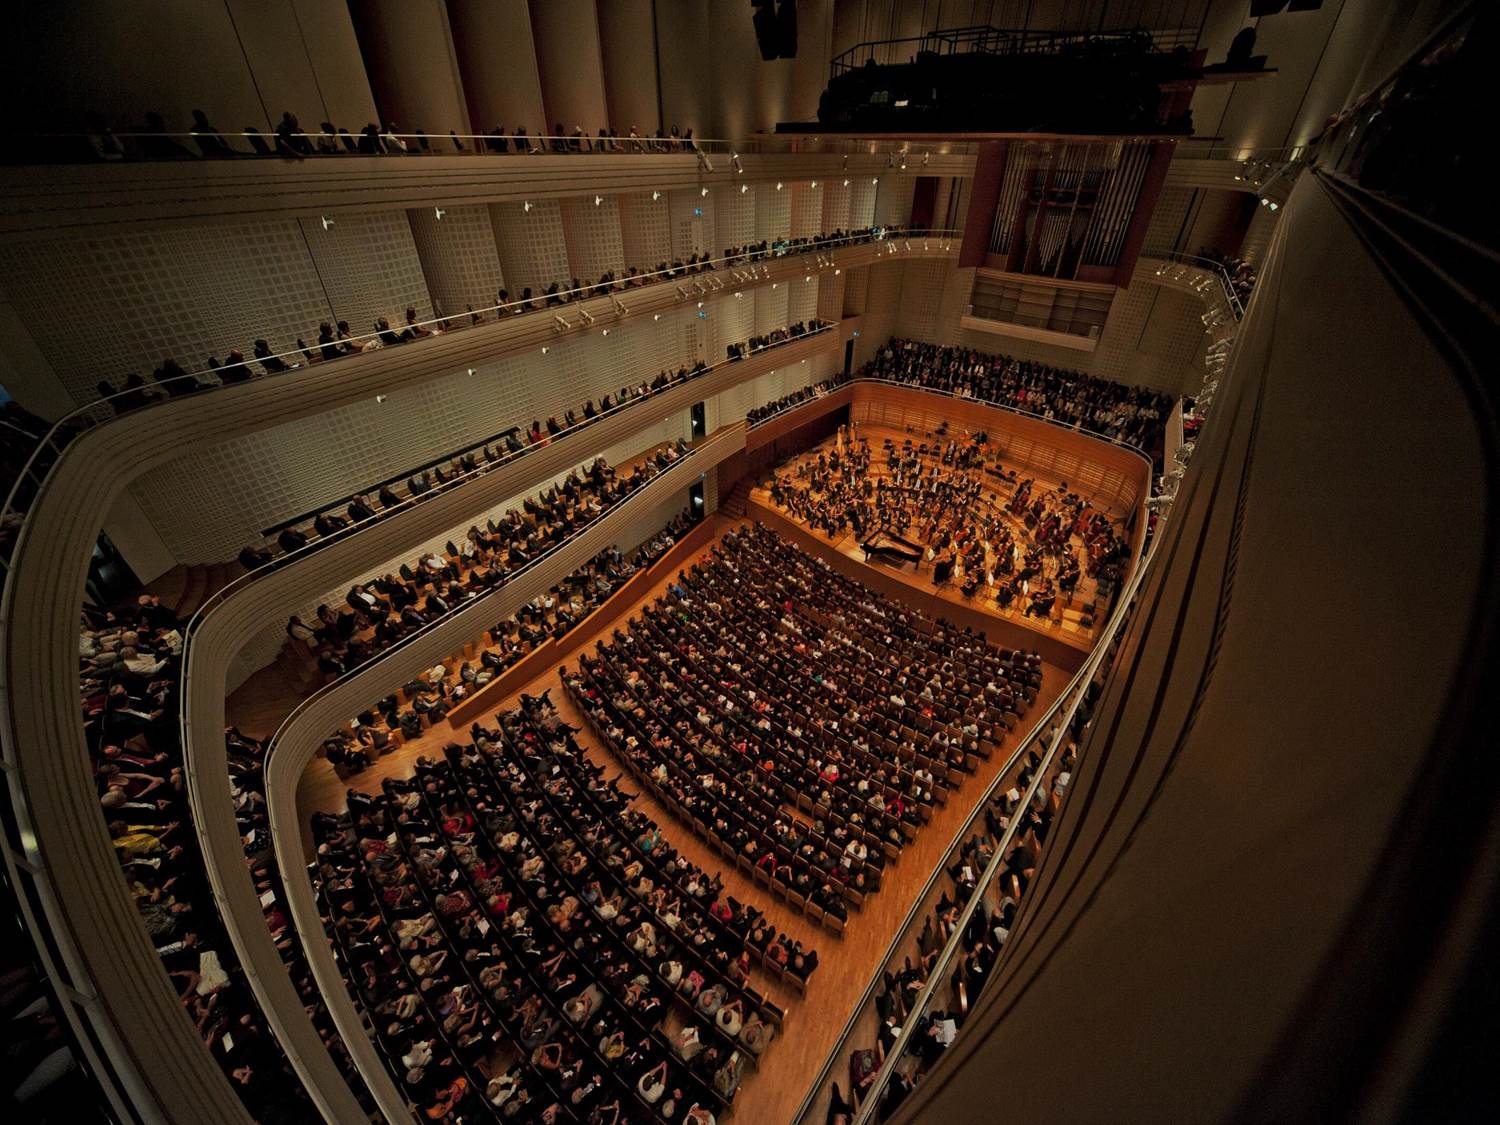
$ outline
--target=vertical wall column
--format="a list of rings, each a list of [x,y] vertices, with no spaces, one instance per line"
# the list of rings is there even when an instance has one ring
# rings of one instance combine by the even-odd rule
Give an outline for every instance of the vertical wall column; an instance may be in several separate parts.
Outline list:
[[[593,136],[609,121],[597,14],[594,0],[530,0],[531,25],[549,134],[560,124],[565,134],[570,134],[576,126]]]
[[[383,124],[395,124],[397,132],[408,133],[421,129],[445,147],[448,132],[466,133],[471,131],[446,9],[441,0],[403,0],[400,4],[381,0],[350,0],[350,11]]]
[[[887,226],[904,226],[910,223],[917,176],[890,174],[880,177],[874,208],[873,222]]]
[[[544,107],[528,0],[448,0],[447,8],[455,54],[459,62],[472,131],[481,134],[502,126],[509,135],[522,125],[532,134],[550,131]]]
[[[655,9],[657,51],[664,62],[658,77],[662,119],[685,129],[692,126],[697,137],[722,137],[723,133],[717,130],[713,104],[715,85],[712,60],[706,46],[711,40],[712,31],[708,0],[676,0],[670,3],[657,3]],[[747,4],[742,16],[748,23],[750,12]],[[622,133],[629,123],[622,123]]]
[[[653,0],[599,0],[597,14],[609,123],[624,136],[634,125],[644,136],[675,123],[663,123],[661,119],[658,82],[658,62]]]
[[[303,132],[317,132],[324,119],[355,133],[375,116],[375,106],[346,0],[291,0],[283,5],[269,5],[251,0],[227,0],[227,7],[259,93],[274,124],[286,110],[298,116]]]

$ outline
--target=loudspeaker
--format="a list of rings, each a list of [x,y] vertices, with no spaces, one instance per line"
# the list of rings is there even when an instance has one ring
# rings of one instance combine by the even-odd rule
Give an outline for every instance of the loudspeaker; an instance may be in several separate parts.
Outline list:
[[[775,0],[752,0],[753,13],[752,20],[762,59],[768,61],[776,59],[779,54],[779,27],[775,9]]]
[[[1273,15],[1279,13],[1284,9],[1294,12],[1318,10],[1322,4],[1322,0],[1287,0],[1251,0],[1249,16],[1253,18]]]
[[[758,0],[752,0],[752,20],[762,59],[768,61],[778,58],[795,59],[798,46],[796,0]]]
[[[796,57],[798,46],[797,0],[779,0],[777,15],[777,24],[779,56],[784,59],[791,59]]]

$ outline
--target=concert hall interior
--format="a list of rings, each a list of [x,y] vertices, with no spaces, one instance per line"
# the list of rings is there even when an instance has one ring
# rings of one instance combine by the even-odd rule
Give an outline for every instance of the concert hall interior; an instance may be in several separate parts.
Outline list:
[[[4,822],[4,1104],[14,1122],[667,1125],[1497,1120],[1500,775],[1485,705],[1500,694],[1500,426],[1494,368],[1500,226],[1478,152],[1500,8],[1458,0],[75,0],[9,11],[11,117],[0,163],[0,817]]]

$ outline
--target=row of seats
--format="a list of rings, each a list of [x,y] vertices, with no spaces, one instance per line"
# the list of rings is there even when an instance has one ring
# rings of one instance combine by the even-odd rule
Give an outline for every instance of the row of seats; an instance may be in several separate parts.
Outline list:
[[[599,458],[584,472],[575,471],[497,520],[471,527],[462,545],[440,554],[433,550],[387,574],[351,587],[340,610],[322,603],[317,610],[318,625],[311,626],[294,615],[287,624],[288,635],[313,647],[321,670],[326,677],[337,678],[468,602],[504,585],[525,568],[591,526],[691,451],[680,441],[658,450],[621,475]]]
[[[419,760],[411,782],[387,781],[379,798],[350,793],[348,817],[315,817],[320,891],[351,983],[370,1014],[378,1043],[411,1096],[434,1117],[617,1121],[685,1119],[695,1106],[711,1116],[732,1102],[742,1072],[768,1045],[783,1014],[750,985],[747,949],[714,916],[733,907],[713,899],[712,884],[689,866],[679,866],[654,823],[628,810],[628,799],[586,760],[543,697],[499,718],[491,730],[475,724],[473,744],[449,747],[442,762]],[[689,890],[652,872],[687,875]]]
[[[881,869],[923,822],[942,792],[1001,744],[1040,686],[1040,661],[1032,654],[996,649],[979,637],[897,608],[757,526],[726,535],[712,557],[681,576],[660,604],[647,610],[564,679],[607,742],[714,843],[758,873],[757,877],[840,932],[849,909],[879,887]],[[791,809],[813,817],[807,825]]]
[[[1159,458],[1167,419],[1174,401],[1171,396],[1035,361],[953,345],[940,345],[893,337],[861,371],[861,375],[941,391],[1034,414],[1055,422],[1136,446]]]
[[[356,335],[347,321],[333,318],[319,322],[313,344],[298,336],[293,347],[274,346],[267,338],[254,339],[248,359],[241,347],[230,348],[221,360],[217,354],[208,356],[202,367],[189,371],[175,357],[165,357],[149,379],[137,371],[127,373],[117,387],[111,380],[100,380],[95,388],[116,414],[127,413],[163,400],[286,373],[370,350],[391,347],[485,323],[491,313],[497,320],[556,309],[566,304],[663,282],[679,282],[692,275],[793,255],[813,253],[885,239],[891,229],[875,225],[796,238],[768,239],[726,248],[718,259],[705,252],[648,269],[632,267],[617,274],[610,270],[595,280],[561,279],[536,295],[528,285],[517,298],[500,287],[495,305],[475,310],[471,305],[461,313],[437,310],[432,318],[423,318],[411,304],[395,317],[377,316],[368,332]],[[692,283],[699,295],[708,291],[701,280]],[[709,277],[709,287],[723,289],[724,282]],[[685,297],[695,291],[677,286]],[[579,316],[592,323],[585,309]]]
[[[387,753],[443,717],[475,691],[481,689],[548,640],[561,640],[639,571],[661,558],[694,524],[691,510],[685,510],[639,547],[629,562],[615,546],[607,549],[508,618],[497,623],[486,632],[484,648],[474,658],[449,660],[360,714],[352,724],[335,732],[323,745],[323,754],[343,778],[367,768],[373,757]]]

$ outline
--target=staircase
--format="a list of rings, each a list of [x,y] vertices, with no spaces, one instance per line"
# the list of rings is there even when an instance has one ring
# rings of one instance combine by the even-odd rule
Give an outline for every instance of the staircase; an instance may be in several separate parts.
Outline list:
[[[178,565],[146,585],[145,592],[158,597],[163,605],[169,608],[180,618],[185,620],[204,604],[208,598],[244,572],[238,561],[206,564]]]
[[[718,509],[719,513],[729,519],[742,519],[746,515],[750,485],[749,477],[740,479],[726,496],[720,498]]]

